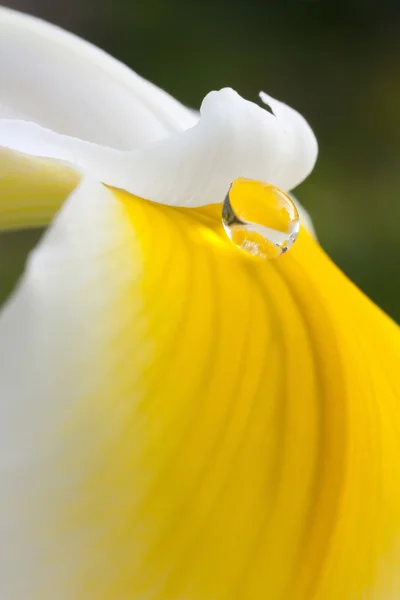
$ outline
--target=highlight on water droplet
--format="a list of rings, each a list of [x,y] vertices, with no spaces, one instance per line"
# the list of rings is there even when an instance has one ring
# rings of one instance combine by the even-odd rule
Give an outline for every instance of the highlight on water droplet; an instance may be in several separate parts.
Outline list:
[[[260,258],[276,258],[289,250],[295,241],[300,230],[300,221],[298,212],[294,203],[290,197],[278,188],[266,182],[242,178],[238,178],[231,185],[223,204],[222,213],[222,220],[226,233],[234,244],[244,251]]]

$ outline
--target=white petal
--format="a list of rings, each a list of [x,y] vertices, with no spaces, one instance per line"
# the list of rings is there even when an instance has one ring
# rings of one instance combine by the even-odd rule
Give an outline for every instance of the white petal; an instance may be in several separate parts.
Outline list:
[[[183,130],[193,125],[199,118],[194,112],[186,108],[166,93],[139,76],[130,69],[98,48],[61,29],[38,19],[4,8],[0,8],[0,117],[21,119],[35,122],[60,133],[121,149],[131,149],[153,141],[162,139],[174,132]]]
[[[312,130],[302,115],[287,105],[274,99],[262,91],[260,97],[263,103],[270,107],[280,125],[281,129],[279,140],[280,147],[279,151],[281,155],[285,155],[285,161],[281,162],[282,169],[291,172],[293,179],[298,178],[300,182],[305,179],[311,172],[315,164],[318,152],[318,148],[316,139]],[[282,173],[283,178],[286,175]]]
[[[134,230],[123,206],[103,185],[83,182],[69,199],[28,262],[27,269],[19,288],[0,315],[0,526],[2,542],[0,546],[0,598],[14,600],[47,598],[69,600],[78,596],[68,576],[75,570],[62,559],[81,561],[86,542],[83,531],[79,539],[63,539],[63,545],[53,527],[59,503],[77,502],[76,486],[82,475],[79,469],[80,462],[91,465],[91,461],[100,458],[93,446],[90,427],[81,433],[78,425],[67,435],[69,423],[83,423],[86,400],[97,390],[104,389],[113,360],[104,366],[104,351],[119,339],[129,322],[130,344],[140,343],[140,352],[128,348],[133,372],[140,372],[146,360],[146,346],[143,342],[143,316],[136,286],[137,274],[142,265]],[[129,295],[125,310],[121,310],[121,300]],[[68,467],[71,461],[76,465],[73,469]],[[54,580],[60,586],[54,589]]]
[[[307,123],[293,109],[279,110],[275,116],[255,104],[244,100],[232,89],[224,89],[218,92],[212,92],[203,100],[200,122],[192,128],[162,141],[132,152],[122,152],[59,135],[34,125],[16,121],[0,121],[0,145],[38,156],[55,158],[68,162],[84,173],[107,184],[124,189],[134,194],[160,203],[193,207],[201,205],[222,202],[231,182],[238,177],[247,177],[267,181],[287,191],[299,184],[308,174],[315,161],[317,150],[315,139]]]

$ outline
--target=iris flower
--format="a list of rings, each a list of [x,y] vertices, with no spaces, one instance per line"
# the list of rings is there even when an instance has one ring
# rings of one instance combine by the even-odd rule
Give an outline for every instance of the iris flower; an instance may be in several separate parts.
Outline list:
[[[240,251],[227,237],[221,221],[221,206],[232,182],[240,178],[264,181],[288,192],[310,173],[318,150],[312,131],[299,113],[263,94],[271,111],[245,100],[229,88],[207,95],[199,116],[98,49],[68,33],[33,18],[1,8],[0,17],[0,226],[2,230],[50,225],[29,258],[22,279],[0,314],[0,438],[1,476],[0,513],[0,598],[9,600],[398,600],[400,595],[400,340],[398,327],[365,297],[328,258],[304,221],[293,249],[273,261]]]

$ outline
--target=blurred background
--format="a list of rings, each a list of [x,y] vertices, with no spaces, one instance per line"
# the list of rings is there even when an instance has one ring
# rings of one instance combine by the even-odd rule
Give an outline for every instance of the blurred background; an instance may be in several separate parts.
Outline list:
[[[311,177],[296,190],[295,194],[310,212],[322,245],[345,272],[385,310],[400,323],[400,5],[400,1],[344,0],[275,1],[264,0],[89,0],[3,0],[3,4],[44,18],[78,34],[100,46],[185,103],[197,108],[208,91],[230,85],[248,99],[255,101],[261,89],[296,108],[308,119],[316,134],[320,147],[319,161]],[[38,232],[0,235],[0,302],[6,297],[22,270],[26,255],[39,236]]]

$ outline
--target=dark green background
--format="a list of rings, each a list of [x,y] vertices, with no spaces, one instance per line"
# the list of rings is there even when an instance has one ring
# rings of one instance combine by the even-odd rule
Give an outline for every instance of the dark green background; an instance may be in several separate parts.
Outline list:
[[[339,1],[269,2],[239,0],[204,2],[185,0],[79,0],[6,0],[5,4],[45,18],[77,33],[99,45],[184,102],[197,108],[207,91],[229,85],[246,97],[255,101],[260,88],[293,106],[306,116],[316,133],[320,147],[319,159],[313,175],[294,192],[311,214],[320,240],[327,251],[350,277],[394,318],[400,321],[400,49],[400,2],[387,3]],[[27,250],[37,238],[37,233],[0,236],[0,300],[6,296],[22,267]]]

